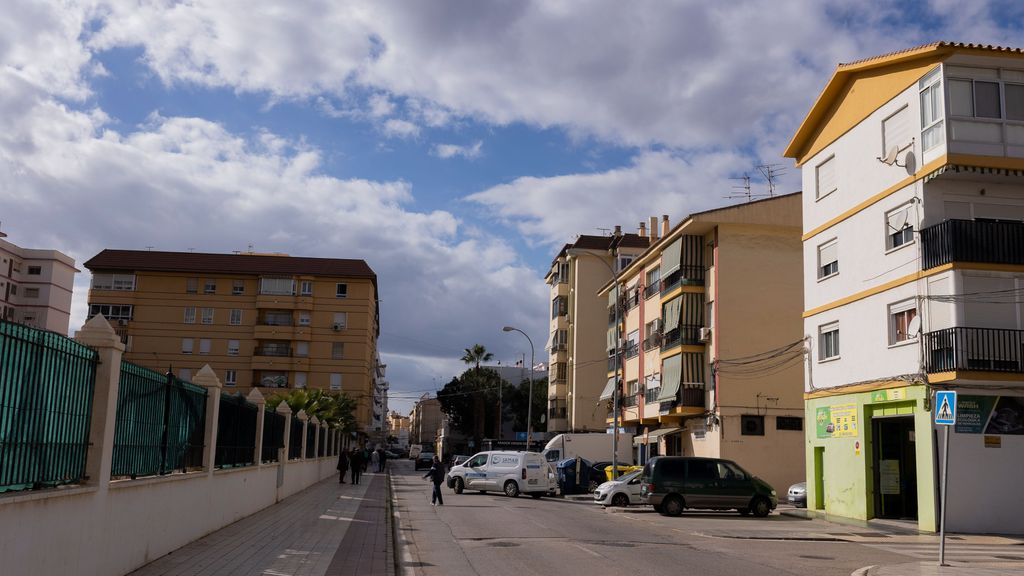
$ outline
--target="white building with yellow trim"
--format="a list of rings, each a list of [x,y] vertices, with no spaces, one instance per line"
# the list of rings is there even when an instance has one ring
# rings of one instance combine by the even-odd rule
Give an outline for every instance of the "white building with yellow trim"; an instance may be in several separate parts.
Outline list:
[[[803,174],[804,328],[811,352],[805,379],[808,507],[832,515],[858,519],[899,518],[915,521],[921,530],[938,530],[939,444],[931,416],[935,390],[957,390],[960,418],[951,435],[948,530],[976,532],[1024,532],[1024,503],[1018,491],[1024,458],[1024,180],[1024,54],[1021,50],[950,43],[937,43],[839,66],[788,146],[785,155],[795,159]]]

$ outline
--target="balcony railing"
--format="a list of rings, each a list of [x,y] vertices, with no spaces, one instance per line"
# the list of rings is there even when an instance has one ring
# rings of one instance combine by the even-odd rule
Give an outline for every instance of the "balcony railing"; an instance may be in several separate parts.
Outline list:
[[[633,407],[638,405],[638,393],[623,396],[621,402],[622,407],[625,408]]]
[[[618,365],[616,361],[616,357],[614,354],[608,357],[608,366],[607,370],[610,372],[616,369]]]
[[[643,295],[644,299],[647,299],[655,295],[660,293],[660,281],[656,281],[654,284],[646,286],[644,290]]]
[[[666,350],[675,346],[682,345],[700,345],[700,325],[681,324],[680,327],[665,334],[662,340],[661,349]]]
[[[626,342],[625,347],[625,358],[629,359],[635,357],[639,354],[639,343],[634,341]]]
[[[292,356],[292,350],[287,347],[263,346],[255,348],[254,355],[259,356],[288,357]]]
[[[996,222],[961,220],[947,220],[940,223],[921,230],[922,252],[922,269],[926,270],[934,267],[953,262],[968,262],[1024,265],[1024,223],[1010,222]]]
[[[945,329],[925,334],[926,358],[926,372],[931,373],[969,370],[1020,373],[1024,372],[1024,366],[1021,361],[1024,356],[1024,330],[958,327]]]
[[[659,348],[661,344],[662,340],[662,335],[657,332],[648,335],[644,340],[643,348],[645,352],[650,350]]]
[[[678,407],[705,408],[705,385],[698,385],[688,384],[681,387],[677,392],[674,401],[661,401],[659,411],[663,413],[669,412],[673,408]]]
[[[692,265],[683,265],[680,268],[661,280],[661,288],[660,290],[663,294],[680,285],[703,285],[704,281],[704,270],[702,266]]]
[[[657,402],[657,398],[660,393],[660,387],[658,388],[652,388],[644,390],[644,401],[645,405],[649,405]]]

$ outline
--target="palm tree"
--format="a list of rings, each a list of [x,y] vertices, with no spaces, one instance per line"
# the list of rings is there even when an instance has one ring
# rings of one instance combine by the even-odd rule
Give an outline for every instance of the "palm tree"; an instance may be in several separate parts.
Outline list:
[[[477,372],[480,370],[480,363],[489,361],[493,359],[493,354],[486,351],[486,349],[483,345],[475,344],[470,348],[463,349],[465,353],[461,359],[461,360],[467,364],[473,364]]]
[[[474,383],[478,388],[480,385],[480,363],[489,361],[493,358],[493,354],[487,351],[483,345],[475,344],[472,347],[464,349],[465,355],[460,359],[468,365],[474,365]],[[474,434],[477,446],[480,446],[480,442],[483,436],[485,416],[484,418],[484,399],[482,390],[478,390],[474,395],[475,414],[474,421]]]

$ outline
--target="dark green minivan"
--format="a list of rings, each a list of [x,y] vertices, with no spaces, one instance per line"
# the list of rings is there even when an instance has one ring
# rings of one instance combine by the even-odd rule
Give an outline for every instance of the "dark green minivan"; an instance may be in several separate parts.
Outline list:
[[[735,509],[743,515],[753,514],[759,517],[767,516],[778,504],[776,491],[764,481],[748,473],[732,461],[712,458],[662,456],[651,458],[644,467],[641,476],[641,502],[653,505],[655,511],[667,516],[677,516],[687,508],[722,510]]]

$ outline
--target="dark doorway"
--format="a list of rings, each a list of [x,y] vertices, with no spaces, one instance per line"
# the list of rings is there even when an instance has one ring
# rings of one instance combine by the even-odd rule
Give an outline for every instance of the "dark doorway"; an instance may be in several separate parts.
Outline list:
[[[916,520],[918,513],[917,505],[916,450],[914,419],[911,415],[899,417],[876,417],[872,419],[874,478],[874,516],[880,518]]]

